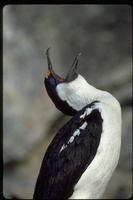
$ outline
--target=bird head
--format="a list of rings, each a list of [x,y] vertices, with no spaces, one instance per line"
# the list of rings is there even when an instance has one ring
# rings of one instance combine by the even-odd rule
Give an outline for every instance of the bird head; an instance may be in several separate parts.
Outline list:
[[[48,68],[45,73],[45,77],[44,82],[47,92],[53,102],[57,108],[58,109],[63,113],[67,115],[71,115],[72,116],[76,114],[77,110],[76,110],[68,103],[67,99],[62,99],[60,96],[58,89],[59,86],[63,86],[62,89],[64,92],[66,87],[63,85],[68,86],[68,84],[74,81],[78,76],[77,72],[76,71],[79,57],[81,53],[78,54],[75,59],[66,77],[67,78],[62,78],[55,73],[53,69],[52,64],[49,53],[50,48],[48,48],[46,52],[47,60],[48,64]]]

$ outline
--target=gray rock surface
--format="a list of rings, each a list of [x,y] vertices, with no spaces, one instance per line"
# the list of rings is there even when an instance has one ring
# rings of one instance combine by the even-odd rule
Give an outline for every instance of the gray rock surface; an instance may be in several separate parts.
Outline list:
[[[47,68],[47,64],[45,52],[48,47],[52,47],[50,52],[52,61],[56,72],[61,76],[65,77],[78,51],[82,53],[78,67],[78,72],[84,76],[90,84],[101,89],[106,90],[113,94],[121,103],[123,115],[122,146],[120,160],[116,170],[103,197],[105,199],[125,199],[131,197],[132,191],[132,133],[132,91],[131,87],[132,57],[132,26],[131,7],[128,5],[8,5],[3,8],[3,97],[4,120],[3,143],[4,165],[3,194],[7,198],[14,196],[24,199],[32,198],[35,184],[43,156],[47,147],[54,135],[59,129],[70,117],[65,116],[56,109],[47,94],[43,84],[44,72]]]

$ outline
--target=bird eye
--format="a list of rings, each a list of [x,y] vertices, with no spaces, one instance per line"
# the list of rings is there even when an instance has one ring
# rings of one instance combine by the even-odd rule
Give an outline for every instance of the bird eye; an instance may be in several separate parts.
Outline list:
[[[55,79],[54,78],[50,78],[50,81],[51,85],[55,85]]]

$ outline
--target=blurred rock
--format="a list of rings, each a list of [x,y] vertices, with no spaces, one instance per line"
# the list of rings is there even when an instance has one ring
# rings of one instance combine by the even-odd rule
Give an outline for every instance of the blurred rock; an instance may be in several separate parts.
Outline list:
[[[123,110],[123,122],[122,131],[123,129],[122,134],[122,145],[120,158],[119,165],[120,168],[125,171],[132,171],[132,111],[131,107],[129,107]]]
[[[113,94],[120,102],[122,106],[123,116],[122,149],[119,164],[104,195],[104,198],[126,198],[131,196],[131,177],[132,173],[131,160],[131,127],[132,101],[131,88],[132,28],[131,7],[127,5],[46,5],[12,5],[3,7],[3,76],[4,80],[3,87],[4,103],[3,107],[4,111],[4,130],[3,134],[4,160],[4,195],[8,198],[15,196],[19,198],[32,198],[34,187],[44,153],[53,136],[59,129],[70,117],[65,116],[57,110],[48,96],[43,84],[44,72],[47,68],[47,64],[45,52],[48,47],[52,47],[50,53],[54,69],[61,76],[65,77],[77,53],[81,51],[82,55],[79,61],[78,72],[86,78],[88,82],[96,87],[106,90]]]

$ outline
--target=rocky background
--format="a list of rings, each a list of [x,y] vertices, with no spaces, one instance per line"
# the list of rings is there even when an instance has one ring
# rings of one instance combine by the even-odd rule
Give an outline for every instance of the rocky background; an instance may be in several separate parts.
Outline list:
[[[55,71],[64,78],[77,53],[82,52],[78,67],[78,72],[84,76],[90,84],[103,90],[106,90],[113,94],[121,103],[123,116],[122,145],[121,153],[119,163],[102,199],[126,199],[132,196],[132,122],[132,94],[131,90],[132,54],[132,26],[132,15],[131,17],[132,10],[129,5],[10,5],[3,7],[3,97],[4,122],[3,141],[3,154],[4,162],[3,185],[3,193],[5,198],[11,198],[14,196],[21,199],[27,199],[32,197],[37,176],[39,171],[41,162],[46,149],[54,135],[59,129],[70,117],[64,115],[56,109],[47,94],[43,84],[44,72],[47,68],[47,64],[45,52],[48,47],[52,47],[50,51],[51,57]]]

